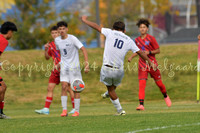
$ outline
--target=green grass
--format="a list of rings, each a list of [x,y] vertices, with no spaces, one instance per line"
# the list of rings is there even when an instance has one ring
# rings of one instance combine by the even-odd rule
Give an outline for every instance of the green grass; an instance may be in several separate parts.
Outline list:
[[[29,104],[33,103],[39,103],[45,98],[46,90],[48,82],[48,77],[51,71],[48,67],[52,64],[52,60],[46,61],[44,58],[44,52],[40,50],[26,50],[24,51],[5,52],[0,60],[3,61],[7,60],[9,63],[8,65],[4,64],[3,66],[6,70],[9,69],[8,71],[0,71],[0,76],[2,76],[8,87],[6,98],[7,103],[12,104],[12,102]],[[195,68],[197,60],[197,52],[198,46],[193,44],[190,45],[177,45],[161,46],[161,54],[156,56],[159,64],[161,65],[162,77],[163,82],[166,86],[168,93],[172,99],[181,100],[196,100],[196,70]],[[101,103],[103,102],[99,96],[102,93],[107,90],[106,89],[105,85],[99,82],[100,73],[100,69],[102,64],[103,53],[103,49],[96,48],[94,49],[88,49],[89,61],[91,67],[91,71],[87,74],[82,73],[83,79],[86,85],[86,88],[82,94],[82,102],[86,104],[93,103]],[[128,57],[132,54],[129,52],[125,59],[125,68],[126,72],[121,84],[117,89],[117,92],[122,102],[128,102],[137,101],[138,97],[138,77],[137,66],[138,58],[133,59],[133,60],[129,65],[127,62]],[[149,75],[149,80],[147,81],[146,92],[146,100],[158,100],[162,98],[162,96],[158,88],[155,84],[153,80]],[[55,90],[54,99],[56,103],[60,103],[60,85]],[[26,67],[23,71],[19,71],[19,66],[20,64]],[[80,61],[83,62],[83,56],[80,52]],[[184,66],[188,67],[187,70],[183,70]],[[30,67],[27,71],[27,65]],[[194,68],[189,68],[190,65]],[[33,70],[30,70],[31,66]],[[34,66],[37,65],[37,68]]]
[[[60,101],[61,85],[57,86],[54,92],[54,99],[51,108],[51,114],[47,116],[38,115],[34,113],[34,110],[44,106],[44,100],[46,96],[46,90],[48,82],[48,76],[51,71],[48,67],[48,64],[50,66],[52,61],[46,61],[44,58],[44,52],[40,50],[31,50],[7,52],[6,51],[0,59],[2,61],[8,60],[10,64],[4,64],[3,67],[10,70],[4,71],[0,71],[0,76],[2,76],[8,87],[7,89],[5,101],[5,113],[13,118],[10,120],[0,120],[0,132],[109,132],[126,132],[139,130],[143,129],[143,132],[190,132],[192,133],[200,131],[200,127],[198,123],[200,119],[199,112],[199,106],[196,102],[196,70],[197,52],[198,46],[194,44],[190,45],[175,45],[161,46],[161,54],[156,56],[159,64],[161,65],[162,76],[163,82],[166,86],[169,95],[172,100],[173,106],[168,109],[165,104],[162,96],[158,88],[150,77],[147,83],[146,89],[145,106],[146,110],[143,112],[137,112],[135,109],[138,104],[138,89],[137,64],[138,58],[136,58],[129,64],[126,62],[131,53],[130,51],[125,58],[125,75],[121,84],[117,89],[117,93],[123,106],[127,113],[127,115],[121,117],[113,116],[115,109],[108,99],[106,100],[101,99],[100,94],[106,91],[106,87],[101,83],[99,81],[100,72],[103,56],[103,49],[98,48],[94,49],[88,49],[89,61],[91,65],[91,70],[89,74],[82,73],[86,86],[85,90],[81,94],[81,116],[77,118],[68,117],[66,118],[60,118],[61,108]],[[29,66],[29,70],[27,70],[27,66],[19,75],[19,66],[20,64]],[[144,129],[152,129],[157,127],[163,127],[166,129],[155,129],[151,131],[144,131]],[[83,63],[83,56],[80,52],[80,59]],[[69,99],[67,104],[71,105]],[[170,125],[181,125],[174,127]],[[30,71],[31,66],[33,70]]]
[[[195,103],[190,101],[184,102],[174,102],[172,108],[167,108],[164,101],[158,101],[154,102],[147,102],[145,107],[146,110],[141,112],[134,110],[138,103],[134,102],[125,104],[121,104],[126,111],[127,115],[123,116],[114,116],[115,110],[112,104],[98,104],[82,105],[81,108],[80,116],[75,118],[70,116],[62,118],[58,115],[61,113],[61,109],[58,105],[53,103],[50,111],[50,115],[39,115],[34,113],[34,109],[38,107],[30,105],[22,106],[8,106],[6,112],[13,118],[9,120],[0,120],[1,125],[0,132],[13,132],[17,133],[26,132],[32,133],[39,132],[41,133],[46,132],[68,132],[72,133],[77,132],[102,132],[106,133],[125,132],[143,130],[150,128],[153,131],[145,131],[152,133],[156,132],[161,133],[159,132],[170,133],[168,132],[178,133],[182,132],[186,133],[190,132],[193,133],[197,133],[200,131],[199,120],[200,119],[199,106]],[[152,129],[152,128],[160,127],[160,129]],[[104,100],[109,103],[108,99]],[[184,124],[192,124],[188,126]],[[163,130],[162,127],[167,127]],[[173,125],[176,127],[171,127]]]

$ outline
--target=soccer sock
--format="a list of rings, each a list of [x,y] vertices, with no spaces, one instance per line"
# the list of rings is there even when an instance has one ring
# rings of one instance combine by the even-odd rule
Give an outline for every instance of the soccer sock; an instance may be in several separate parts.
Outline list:
[[[67,110],[67,96],[61,96],[61,102],[63,109],[63,110]]]
[[[71,98],[72,107],[74,108],[74,98]]]
[[[118,113],[122,111],[122,109],[121,105],[119,101],[119,98],[118,98],[115,100],[110,99],[113,104],[117,110]]]
[[[144,99],[139,99],[139,101],[140,105],[144,105]]]
[[[75,111],[79,112],[80,104],[80,99],[74,99],[75,105]]]
[[[0,104],[0,114],[3,114],[4,102],[5,101],[1,101]]]
[[[109,94],[107,90],[104,94],[108,96],[109,96]]]
[[[160,81],[156,81],[157,86],[161,89],[160,90],[162,93],[165,99],[167,96],[167,94],[165,86],[162,82],[162,80],[158,80]]]
[[[139,99],[140,105],[143,105],[144,103],[145,94],[146,80],[139,80]]]
[[[48,108],[49,108],[53,99],[52,97],[46,97],[45,106],[43,107]]]

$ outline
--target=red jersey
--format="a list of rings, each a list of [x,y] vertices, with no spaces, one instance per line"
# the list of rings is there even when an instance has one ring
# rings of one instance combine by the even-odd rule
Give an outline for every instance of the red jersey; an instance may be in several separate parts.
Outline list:
[[[49,56],[51,56],[53,59],[54,65],[57,65],[60,61],[60,54],[59,50],[56,50],[56,46],[54,42],[52,42],[49,44],[49,48],[48,52]],[[55,69],[53,72],[56,74],[57,74],[61,73]]]
[[[159,46],[155,38],[156,37],[150,36],[152,35],[147,34],[145,38],[143,40],[140,36],[135,39],[135,42],[138,47],[141,51],[152,51],[159,48]],[[147,68],[145,69],[149,68],[146,62],[140,57],[139,60],[139,69],[143,69]],[[152,55],[148,55],[149,59],[153,62],[158,65],[155,57],[155,54],[150,54]]]
[[[1,33],[0,36],[0,50],[1,54],[2,54],[8,45],[8,41],[7,41],[5,37],[4,39],[4,37]]]

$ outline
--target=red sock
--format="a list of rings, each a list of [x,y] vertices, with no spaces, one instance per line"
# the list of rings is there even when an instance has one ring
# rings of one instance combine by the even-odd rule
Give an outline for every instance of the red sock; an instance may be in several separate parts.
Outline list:
[[[49,108],[53,99],[52,97],[46,97],[45,106],[43,107],[48,108]]]
[[[160,90],[165,97],[166,94],[166,90],[165,86],[162,82],[162,80],[158,80],[160,81],[156,81],[157,86],[161,89]]]
[[[4,101],[1,101],[0,104],[0,109],[3,109],[4,107]]]
[[[74,98],[71,98],[72,107],[74,108]]]
[[[146,80],[139,80],[139,101],[141,101],[139,102],[144,101],[145,95],[145,94]]]

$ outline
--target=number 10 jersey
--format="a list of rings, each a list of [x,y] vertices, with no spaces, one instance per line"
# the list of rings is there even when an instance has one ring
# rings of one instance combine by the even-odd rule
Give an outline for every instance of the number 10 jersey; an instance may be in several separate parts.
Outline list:
[[[122,32],[121,31],[113,30],[107,28],[103,28],[102,27],[101,32],[106,38],[105,42],[105,46],[103,60],[103,65],[109,65],[115,67],[119,67],[117,68],[123,67],[124,63],[124,59],[127,52],[130,50],[134,53],[140,50],[136,45],[134,41],[128,36]]]

